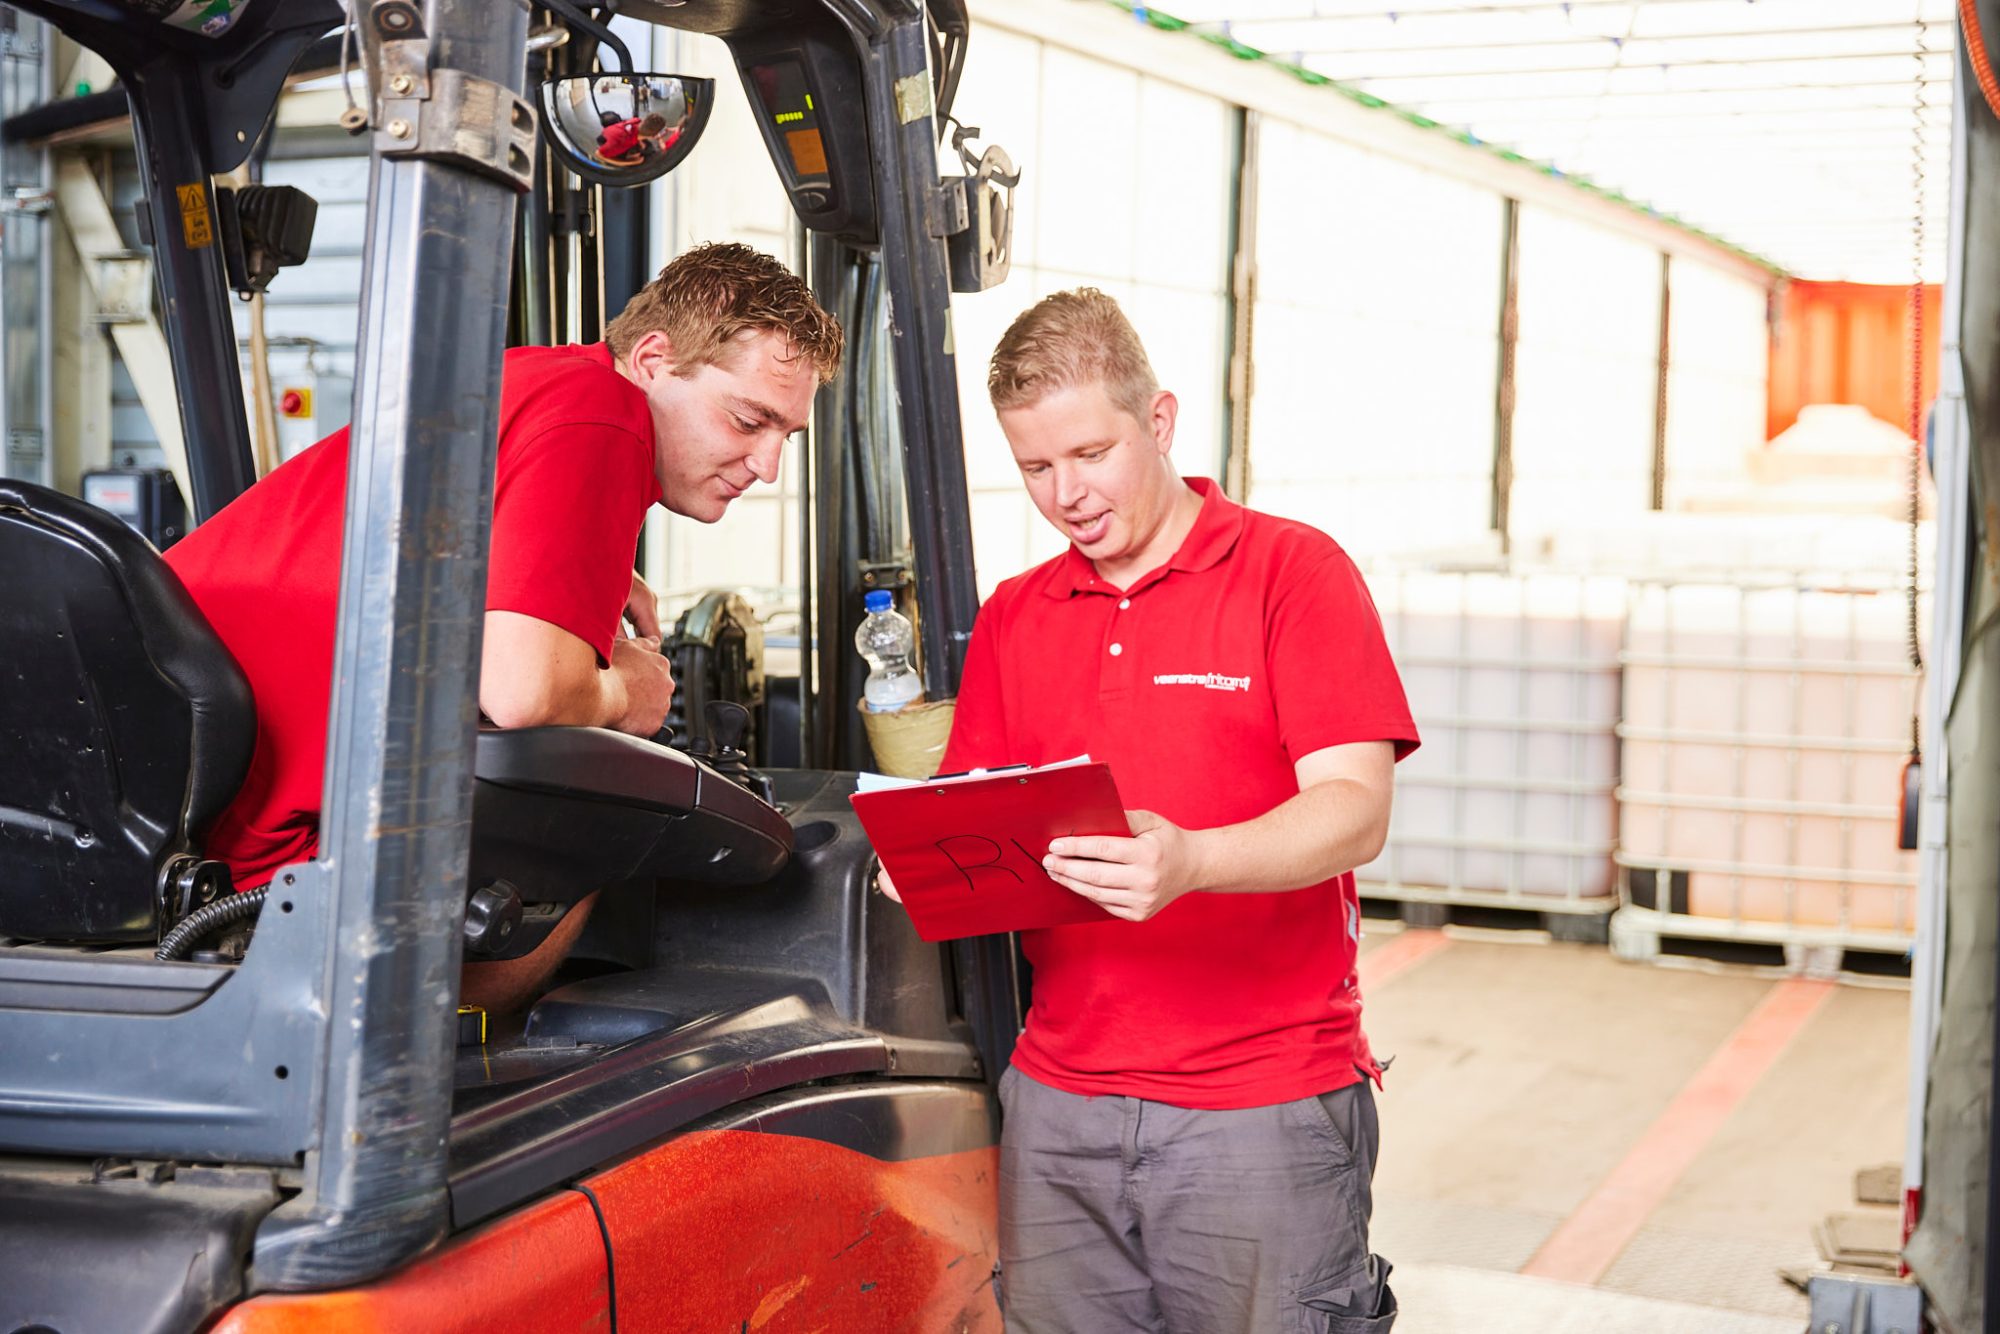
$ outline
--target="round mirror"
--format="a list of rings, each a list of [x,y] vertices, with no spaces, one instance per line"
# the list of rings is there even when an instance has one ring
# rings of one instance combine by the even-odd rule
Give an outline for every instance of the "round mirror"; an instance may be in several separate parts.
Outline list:
[[[702,133],[712,107],[713,79],[674,75],[599,73],[551,79],[542,85],[544,121],[558,161],[583,180],[611,186],[633,186],[656,180],[684,160]]]

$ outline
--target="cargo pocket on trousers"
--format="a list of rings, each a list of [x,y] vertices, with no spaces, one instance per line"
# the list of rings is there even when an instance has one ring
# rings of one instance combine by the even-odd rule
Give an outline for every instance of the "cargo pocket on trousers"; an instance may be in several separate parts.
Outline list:
[[[1398,1312],[1396,1300],[1387,1280],[1392,1269],[1390,1262],[1371,1254],[1365,1266],[1349,1274],[1303,1286],[1297,1292],[1293,1315],[1297,1334],[1389,1334]]]
[[[1309,1096],[1290,1103],[1287,1109],[1311,1136],[1327,1148],[1336,1167],[1344,1169],[1352,1166],[1355,1161],[1354,1147],[1340,1127],[1323,1097],[1336,1095]]]

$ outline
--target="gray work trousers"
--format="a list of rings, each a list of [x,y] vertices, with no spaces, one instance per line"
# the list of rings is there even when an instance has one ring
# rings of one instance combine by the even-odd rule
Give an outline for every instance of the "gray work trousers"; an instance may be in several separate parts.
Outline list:
[[[1241,1110],[1192,1110],[1126,1096],[1083,1097],[1051,1088],[1009,1068],[1000,1084],[1004,1116],[1000,1163],[1000,1257],[994,1283],[1011,1334],[1388,1334],[1397,1311],[1386,1281],[1390,1266],[1369,1251],[1367,1235],[1378,1134],[1373,1092],[1365,1080],[1319,1097]]]

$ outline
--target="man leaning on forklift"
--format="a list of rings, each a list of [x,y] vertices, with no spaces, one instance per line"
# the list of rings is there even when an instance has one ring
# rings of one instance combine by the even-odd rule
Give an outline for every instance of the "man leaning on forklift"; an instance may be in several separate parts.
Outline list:
[[[979,610],[943,769],[1050,763],[1086,753],[1112,768],[1134,836],[1055,839],[1045,864],[1054,879],[1124,920],[1024,932],[1033,972],[1032,1008],[1002,1084],[999,1294],[1013,1334],[1259,1333],[1283,1329],[1383,1334],[1395,1319],[1386,1263],[1371,1254],[1367,1234],[1378,1125],[1370,1082],[1381,1075],[1362,1031],[1355,971],[1360,911],[1351,870],[1379,853],[1387,829],[1394,764],[1418,739],[1371,600],[1351,560],[1322,532],[1235,505],[1207,480],[1182,481],[1169,461],[1178,401],[1159,386],[1136,332],[1111,297],[1086,288],[1048,297],[1013,322],[991,361],[990,395],[1032,501],[1071,549],[1000,586]]]
[[[741,244],[710,244],[677,257],[608,324],[604,344],[510,349],[504,367],[479,697],[480,711],[503,728],[559,724],[604,726],[650,737],[665,723],[675,685],[663,656],[655,597],[632,567],[645,512],[653,504],[710,524],[750,485],[775,480],[782,442],[805,424],[815,390],[837,372],[844,335],[801,280],[774,259]],[[208,837],[208,854],[229,864],[239,890],[267,883],[280,866],[312,857],[317,847],[350,441],[345,427],[284,464],[165,553],[169,562],[249,678],[256,701],[257,739],[247,779]],[[622,618],[629,617],[638,637],[623,637]]]

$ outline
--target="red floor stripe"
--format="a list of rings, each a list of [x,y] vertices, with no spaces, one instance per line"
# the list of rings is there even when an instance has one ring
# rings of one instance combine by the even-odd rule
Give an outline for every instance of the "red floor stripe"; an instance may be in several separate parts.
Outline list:
[[[1365,998],[1393,978],[1451,944],[1450,938],[1438,930],[1405,928],[1398,935],[1360,957],[1356,970],[1362,994]]]
[[[1834,983],[1791,978],[1777,984],[1675,1098],[1594,1192],[1545,1242],[1520,1273],[1591,1285],[1602,1277],[1733,1112],[1788,1045],[1833,994]]]

